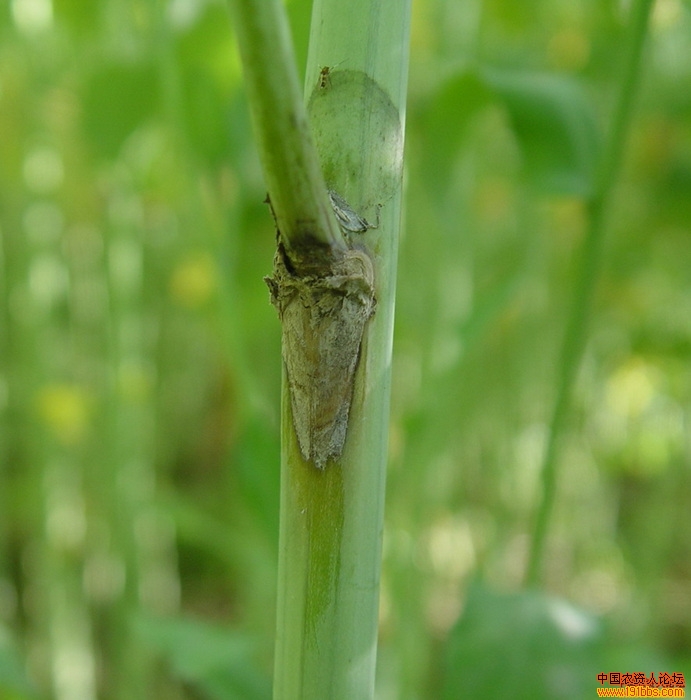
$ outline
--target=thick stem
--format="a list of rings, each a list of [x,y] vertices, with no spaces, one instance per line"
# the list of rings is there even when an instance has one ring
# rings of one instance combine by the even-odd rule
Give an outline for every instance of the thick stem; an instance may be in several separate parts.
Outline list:
[[[358,0],[348,3],[314,1],[306,90],[309,114],[327,186],[348,204],[346,220],[360,230],[349,233],[354,252],[366,254],[373,267],[376,308],[365,324],[353,384],[342,453],[318,465],[314,459],[306,460],[294,423],[290,376],[284,376],[282,430],[281,523],[279,556],[278,617],[274,684],[274,700],[367,700],[373,697],[378,623],[379,584],[387,444],[396,259],[399,223],[405,93],[410,3],[406,0]],[[364,222],[378,222],[375,229]]]

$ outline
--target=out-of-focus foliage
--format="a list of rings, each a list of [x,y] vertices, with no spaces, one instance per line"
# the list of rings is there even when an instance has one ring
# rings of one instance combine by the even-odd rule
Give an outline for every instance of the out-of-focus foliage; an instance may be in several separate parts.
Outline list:
[[[628,3],[557,0],[537,2],[420,0],[414,4],[410,94],[407,118],[407,208],[400,252],[382,601],[379,685],[381,698],[521,697],[582,697],[594,694],[595,672],[688,672],[691,646],[691,130],[691,6],[680,0],[656,0],[633,133],[608,221],[604,267],[572,411],[561,441],[557,503],[549,534],[544,593],[520,591],[539,490],[539,470],[558,372],[558,359],[593,182],[621,73]],[[279,328],[262,277],[270,271],[275,236],[254,148],[230,22],[221,0],[13,0],[0,4],[0,632],[0,686],[0,698],[72,700],[268,697],[274,631],[278,494]],[[311,3],[293,0],[288,6],[302,70]],[[563,621],[594,631],[572,647]],[[537,688],[547,666],[564,673]]]
[[[445,682],[442,697],[448,700],[464,697],[493,697],[502,688],[506,696],[518,699],[584,698],[592,694],[593,683],[603,662],[600,634],[596,620],[562,601],[533,592],[498,595],[474,585],[470,590],[463,617],[450,635],[447,652]]]
[[[187,681],[199,686],[212,698],[223,700],[264,700],[271,696],[268,677],[258,674],[252,662],[252,644],[246,632],[233,633],[226,629],[195,621],[180,619],[165,620],[154,618],[149,619],[143,618],[138,621],[139,633],[146,643],[158,651],[168,660],[175,674]]]

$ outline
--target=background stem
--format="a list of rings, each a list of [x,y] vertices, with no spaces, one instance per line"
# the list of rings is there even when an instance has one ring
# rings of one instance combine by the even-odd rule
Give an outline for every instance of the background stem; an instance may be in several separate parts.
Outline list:
[[[544,554],[545,539],[556,496],[558,451],[558,440],[568,414],[574,383],[585,346],[594,291],[602,259],[603,240],[606,229],[606,217],[616,179],[621,167],[623,154],[633,114],[634,102],[640,79],[642,57],[653,0],[636,0],[632,6],[630,27],[625,57],[624,74],[615,108],[609,135],[598,172],[594,191],[588,203],[589,220],[576,279],[573,300],[560,357],[560,372],[557,384],[557,390],[541,472],[542,494],[535,525],[527,574],[527,584],[533,586],[538,583]]]

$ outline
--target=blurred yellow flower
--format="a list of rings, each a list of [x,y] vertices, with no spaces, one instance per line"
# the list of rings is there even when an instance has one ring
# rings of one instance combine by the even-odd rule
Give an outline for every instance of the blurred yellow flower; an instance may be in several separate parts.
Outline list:
[[[88,428],[89,418],[88,400],[85,392],[77,386],[53,383],[44,386],[37,392],[36,405],[39,416],[42,421],[58,441],[65,445],[69,446],[77,444],[83,440]]]
[[[640,417],[652,403],[659,391],[659,385],[660,377],[657,371],[638,357],[632,357],[612,374],[607,383],[607,403],[610,408],[621,415],[632,418]]]
[[[175,301],[188,308],[197,308],[207,303],[216,292],[217,284],[217,271],[212,257],[208,252],[194,254],[181,261],[173,271],[170,282],[170,293]]]

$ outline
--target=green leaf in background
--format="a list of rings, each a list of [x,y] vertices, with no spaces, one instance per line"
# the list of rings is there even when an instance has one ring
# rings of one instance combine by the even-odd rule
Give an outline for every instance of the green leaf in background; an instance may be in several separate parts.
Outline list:
[[[21,657],[13,638],[7,628],[0,626],[0,700],[32,700],[37,697],[26,677]]]
[[[217,4],[207,6],[196,22],[176,38],[175,65],[179,73],[183,118],[184,134],[196,153],[213,166],[233,161],[230,139],[232,127],[238,124],[237,114],[231,114],[231,104],[240,81],[238,72],[232,68],[236,50],[224,5]]]
[[[93,74],[87,85],[84,97],[84,128],[97,152],[107,158],[116,156],[124,140],[141,124],[152,117],[159,105],[159,84],[157,71],[153,65],[143,62],[135,63],[113,62],[103,66]]]
[[[420,119],[423,131],[426,135],[426,155],[429,160],[429,165],[427,169],[435,184],[448,182],[451,169],[459,152],[468,124],[475,115],[492,100],[492,94],[475,72],[464,70],[443,83],[424,108]]]
[[[445,676],[442,697],[446,700],[462,698],[510,698],[514,700],[549,700],[582,698],[595,688],[597,672],[602,661],[600,651],[601,631],[597,619],[562,600],[533,591],[500,595],[477,583],[471,587],[464,612],[452,631],[447,643]]]
[[[53,0],[53,10],[57,18],[64,21],[71,29],[82,34],[86,34],[94,31],[97,27],[100,10],[99,4],[90,0]]]
[[[136,627],[143,641],[166,661],[176,675],[193,685],[211,700],[268,700],[271,695],[270,679],[260,671],[254,659],[255,644],[247,635],[218,626],[190,619],[167,619],[142,616],[137,619]]]
[[[524,170],[530,184],[540,191],[551,194],[585,196],[591,194],[599,147],[599,137],[594,113],[583,91],[575,81],[565,76],[525,73],[493,69],[483,71],[484,80],[502,102],[507,111],[522,153]]]
[[[209,73],[197,67],[187,67],[184,84],[185,132],[196,153],[203,156],[209,164],[216,165],[227,161],[230,149],[230,134],[229,97],[223,94]]]
[[[421,119],[424,126],[426,154],[434,187],[449,181],[450,173],[473,118],[489,105],[497,102],[505,109],[522,155],[524,176],[536,190],[547,194],[587,196],[592,190],[600,140],[593,110],[579,84],[567,76],[552,75],[494,69],[475,71],[465,69],[443,83],[424,108]]]

